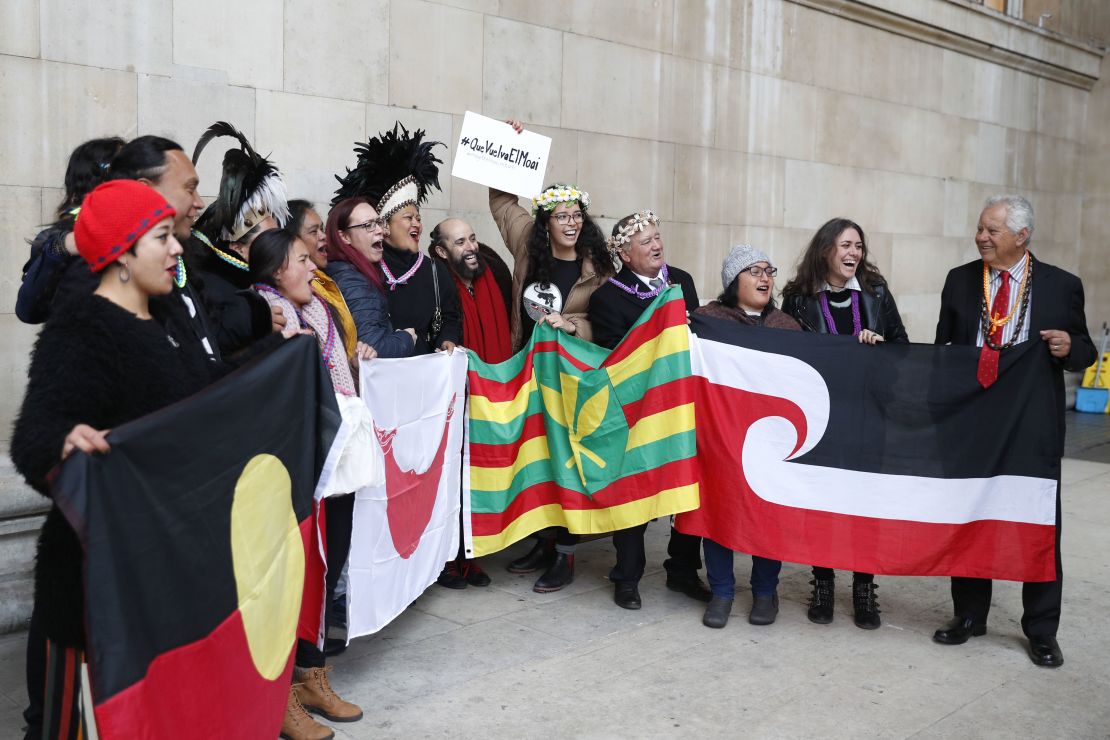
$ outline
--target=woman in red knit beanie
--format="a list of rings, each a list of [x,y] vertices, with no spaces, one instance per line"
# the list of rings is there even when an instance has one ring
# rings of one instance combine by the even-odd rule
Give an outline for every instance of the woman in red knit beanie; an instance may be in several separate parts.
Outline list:
[[[50,472],[75,450],[88,454],[110,454],[109,430],[189,396],[207,385],[216,366],[191,332],[178,330],[151,315],[150,298],[170,292],[181,248],[172,232],[175,210],[153,189],[136,181],[119,180],[100,185],[85,198],[74,229],[77,250],[101,280],[94,294],[76,295],[55,309],[36,342],[30,365],[27,390],[11,441],[11,457],[17,469],[35,490],[49,498],[52,493],[48,478]],[[45,675],[59,677],[46,686],[43,738],[85,736],[93,717],[83,716],[80,705],[80,670],[85,646],[83,566],[84,553],[76,535],[55,504],[49,512],[40,534],[35,571],[35,610],[41,617],[48,645]]]

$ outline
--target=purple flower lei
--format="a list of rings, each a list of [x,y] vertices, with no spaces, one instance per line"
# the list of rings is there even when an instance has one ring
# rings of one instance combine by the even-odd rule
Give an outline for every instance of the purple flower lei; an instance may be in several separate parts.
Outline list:
[[[669,277],[667,267],[665,263],[661,269],[660,276],[663,282],[660,286],[654,289],[641,293],[638,286],[640,281],[637,278],[637,286],[630,287],[612,277],[608,278],[608,282],[627,293],[641,299],[653,298],[659,295],[669,284]]]
[[[827,291],[821,291],[819,295],[819,299],[828,330],[830,334],[839,334],[835,322],[832,316],[829,304]],[[850,293],[853,324],[853,332],[852,336],[856,336],[860,334],[862,327],[859,305],[859,291],[852,290]]]
[[[414,265],[399,278],[395,278],[384,259],[381,260],[380,265],[387,279],[387,283],[390,291],[395,290],[398,284],[404,285],[415,274],[422,264],[424,259],[424,253],[419,251],[418,257]]]

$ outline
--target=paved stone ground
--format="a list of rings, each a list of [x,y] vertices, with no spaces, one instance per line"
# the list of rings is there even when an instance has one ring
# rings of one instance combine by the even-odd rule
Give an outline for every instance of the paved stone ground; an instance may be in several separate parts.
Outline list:
[[[1110,415],[1072,412],[1067,413],[1067,427],[1065,456],[1068,457],[1110,464]]]
[[[542,596],[531,592],[532,577],[506,574],[504,564],[527,549],[527,542],[483,561],[495,580],[491,587],[454,592],[434,586],[380,634],[355,641],[345,654],[334,659],[333,686],[366,710],[363,722],[335,727],[339,738],[428,737],[722,737],[789,738],[1110,737],[1110,598],[1107,541],[1110,530],[1110,464],[1067,458],[1064,463],[1064,562],[1067,575],[1061,641],[1067,664],[1058,671],[1035,667],[1028,660],[1020,628],[1020,585],[996,583],[988,634],[957,647],[934,645],[929,636],[951,613],[947,578],[878,578],[884,627],[869,633],[852,625],[848,574],[840,574],[835,623],[824,627],[807,622],[808,570],[798,565],[784,565],[779,621],[771,627],[754,627],[745,622],[751,595],[739,592],[731,623],[722,631],[701,626],[702,605],[665,589],[661,563],[665,555],[666,527],[657,522],[648,529],[649,569],[641,585],[645,608],[635,613],[616,608],[606,575],[615,555],[608,541],[599,540],[580,547],[576,582],[562,592]],[[23,634],[0,637],[0,738],[18,737],[23,703]],[[737,557],[738,580],[746,583],[749,563]]]

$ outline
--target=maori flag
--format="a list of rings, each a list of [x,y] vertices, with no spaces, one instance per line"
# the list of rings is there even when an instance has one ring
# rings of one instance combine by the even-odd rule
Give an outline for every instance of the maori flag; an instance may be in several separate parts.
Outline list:
[[[699,506],[694,421],[694,393],[685,310],[680,289],[673,287],[663,292],[612,352],[543,325],[536,328],[527,347],[505,362],[491,366],[471,356],[469,374],[468,435],[464,503],[468,508],[468,555],[480,556],[501,550],[531,533],[550,526],[563,526],[578,534],[608,533]]]
[[[55,485],[55,499],[80,538],[85,550],[86,618],[92,701],[100,738],[272,738],[278,735],[288,694],[295,635],[316,639],[322,598],[321,559],[314,531],[314,491],[340,422],[335,397],[314,339],[297,336],[263,359],[245,367],[193,397],[117,429],[108,436],[112,451],[104,456],[75,454],[64,464]]]
[[[1052,362],[1042,342],[1029,341],[1002,353],[999,380],[986,391],[976,382],[978,348],[923,345],[863,346],[851,338],[747,327],[696,315],[692,319],[692,370],[699,377],[697,446],[702,469],[702,507],[676,518],[679,530],[706,537],[737,551],[798,563],[889,575],[948,575],[1028,581],[1053,580],[1056,498],[1063,442],[1052,388]]]
[[[385,485],[365,487],[356,492],[347,586],[348,616],[348,640],[380,630],[417,598],[438,576],[446,562],[455,558],[458,552],[464,405],[467,353],[457,351],[450,355],[440,353],[405,359],[378,359],[362,363],[360,375],[361,395],[373,418],[374,438],[370,445],[372,453],[383,457]]]

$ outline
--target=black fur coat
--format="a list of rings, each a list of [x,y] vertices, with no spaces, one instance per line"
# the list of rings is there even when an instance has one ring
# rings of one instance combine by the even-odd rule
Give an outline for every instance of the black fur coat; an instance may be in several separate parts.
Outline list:
[[[64,439],[76,424],[84,423],[96,429],[110,429],[160,409],[203,388],[221,368],[209,359],[193,333],[165,326],[156,319],[144,320],[96,294],[77,296],[50,317],[37,341],[32,356],[26,393],[11,439],[11,458],[16,468],[35,490],[50,498],[49,472],[59,463]],[[39,538],[35,572],[35,597],[48,639],[67,646],[84,647],[83,553],[78,538],[57,507],[51,507]]]

